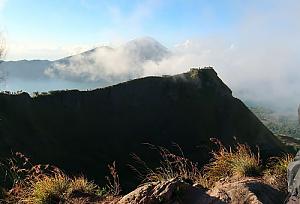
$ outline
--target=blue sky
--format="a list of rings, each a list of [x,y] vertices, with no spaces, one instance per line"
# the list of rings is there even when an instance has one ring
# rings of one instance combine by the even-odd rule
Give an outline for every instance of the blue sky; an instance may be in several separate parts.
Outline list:
[[[154,38],[166,46],[171,47],[186,40],[214,37],[235,41],[246,33],[248,29],[253,29],[253,24],[265,24],[266,29],[258,30],[254,33],[250,33],[256,35],[269,35],[269,33],[275,33],[283,28],[293,34],[298,34],[298,25],[294,26],[297,16],[291,16],[298,12],[299,4],[297,0],[0,0],[0,28],[7,43],[7,60],[14,59],[55,59],[81,52],[99,45],[112,43],[119,44],[138,37],[149,36]],[[296,26],[296,32],[292,31]]]
[[[146,36],[151,36],[167,46],[172,46],[177,43],[189,39],[204,36],[221,34],[230,35],[234,34],[232,27],[234,27],[242,16],[244,11],[243,6],[249,5],[240,1],[204,0],[200,1],[190,0],[147,0],[143,1],[133,0],[123,0],[119,1],[115,0],[49,0],[2,0],[3,4],[1,14],[2,27],[8,42],[8,58],[34,58],[33,53],[23,51],[23,57],[22,52],[15,50],[15,47],[39,50],[39,43],[41,49],[46,49],[49,44],[49,53],[44,58],[48,57],[52,58],[57,55],[51,56],[51,46],[54,53],[57,47],[82,47],[86,47],[109,42],[123,42],[137,37]],[[44,57],[40,54],[36,51],[39,57]],[[62,55],[65,52],[58,53]]]

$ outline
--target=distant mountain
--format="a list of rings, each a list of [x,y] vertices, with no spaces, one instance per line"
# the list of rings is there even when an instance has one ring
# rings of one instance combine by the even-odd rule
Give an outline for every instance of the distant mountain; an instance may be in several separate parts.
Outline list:
[[[137,182],[134,174],[127,165],[133,163],[131,156],[132,152],[138,154],[152,165],[158,162],[157,155],[143,144],[148,143],[165,147],[171,149],[174,141],[180,146],[187,157],[202,164],[208,161],[210,157],[209,151],[214,145],[210,142],[210,138],[219,138],[226,146],[238,142],[246,143],[255,149],[259,145],[261,152],[261,156],[270,155],[276,155],[286,149],[280,142],[239,99],[233,97],[231,91],[221,80],[212,68],[204,69],[193,69],[189,72],[173,76],[155,77],[146,77],[91,91],[56,91],[46,94],[38,95],[32,98],[26,93],[15,95],[0,94],[0,157],[6,157],[13,151],[18,151],[32,157],[33,161],[57,165],[68,172],[77,174],[82,172],[89,177],[100,182],[107,173],[107,164],[116,161],[122,184],[134,187]]]
[[[160,61],[165,57],[170,54],[169,53],[168,49],[154,39],[149,37],[146,37],[142,38],[138,38],[130,41],[116,48],[113,48],[109,46],[103,46],[92,49],[84,52],[77,55],[67,57],[56,61],[57,62],[69,62],[70,60],[83,57],[88,58],[93,58],[96,53],[101,52],[105,52],[108,54],[121,50],[128,53],[128,55],[134,57],[140,61],[150,60],[153,61]]]
[[[35,80],[38,81],[43,80],[45,84],[50,81],[61,80],[75,82],[86,81],[84,82],[98,84],[95,86],[89,85],[94,88],[98,87],[110,85],[142,76],[144,71],[141,68],[141,64],[147,61],[158,62],[170,54],[166,47],[165,47],[152,38],[147,37],[145,38],[139,38],[128,42],[118,47],[114,48],[107,46],[98,47],[76,55],[66,57],[55,61],[41,60],[4,61],[0,64],[0,68],[6,72],[8,76],[8,86],[10,89],[12,83],[16,83],[16,80],[19,80],[21,89],[31,91],[34,86]],[[69,88],[71,87],[64,87],[61,82],[61,89]],[[30,81],[30,86],[25,82]],[[36,88],[40,87],[37,83]],[[81,88],[76,86],[72,88]]]

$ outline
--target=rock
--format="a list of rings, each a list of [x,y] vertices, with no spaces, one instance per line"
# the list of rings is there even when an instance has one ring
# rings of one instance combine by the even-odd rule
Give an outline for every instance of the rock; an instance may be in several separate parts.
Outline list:
[[[155,204],[159,203],[172,204],[178,204],[182,203],[187,204],[205,204],[209,203],[214,204],[219,204],[226,203],[216,198],[212,197],[205,193],[204,189],[193,186],[185,182],[180,179],[174,179],[165,182],[147,183],[128,194],[123,197],[117,204]]]
[[[246,178],[245,179],[232,182],[220,182],[216,183],[215,187],[207,192],[210,196],[218,198],[226,203],[239,204],[243,203],[252,204],[276,204],[276,203],[280,204],[284,203],[285,195],[281,192],[264,183],[260,179]]]
[[[285,195],[281,192],[264,183],[260,179],[250,178],[245,178],[241,180],[236,180],[217,182],[213,188],[208,191],[200,187],[194,186],[176,178],[171,180],[163,182],[154,182],[145,184],[121,198],[117,204],[155,204],[159,203],[170,204],[224,204],[228,203],[233,204],[280,204],[284,203]]]

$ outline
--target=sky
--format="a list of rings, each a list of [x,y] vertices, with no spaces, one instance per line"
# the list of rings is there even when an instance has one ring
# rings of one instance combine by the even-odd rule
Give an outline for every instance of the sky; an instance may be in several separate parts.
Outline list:
[[[118,44],[139,37],[146,36],[150,36],[161,42],[166,46],[171,47],[178,43],[188,39],[203,37],[220,33],[227,35],[233,35],[231,28],[237,24],[242,14],[244,6],[248,6],[251,3],[242,3],[245,1],[227,1],[209,0],[205,1],[183,0],[110,0],[53,0],[49,1],[43,0],[1,0],[1,25],[7,44],[7,54],[6,58],[9,60],[28,59],[57,59],[69,54],[73,54],[98,45],[111,43]]]
[[[57,80],[61,80],[58,86],[43,85],[49,89],[65,89],[67,83],[72,85],[80,83],[80,87],[90,87],[92,82],[94,88],[100,85],[99,80],[117,78],[124,80],[152,75],[173,74],[185,72],[191,67],[213,66],[224,82],[232,88],[234,95],[242,99],[270,105],[275,108],[296,113],[300,98],[300,39],[300,0],[294,0],[121,0],[38,0],[0,0],[0,26],[6,49],[4,60],[39,59],[54,60],[79,53],[103,45],[108,45],[117,49],[115,53],[97,52],[88,61],[80,57],[73,59],[68,66],[57,64],[40,72],[45,75],[49,74]],[[136,61],[136,54],[129,54],[121,48],[127,41],[142,37],[151,37],[167,48],[172,54],[158,61]],[[6,85],[8,89],[24,89],[25,84],[14,79],[13,83]],[[33,81],[29,81],[31,87],[26,91],[32,91],[37,86]],[[111,81],[112,84],[121,81]]]

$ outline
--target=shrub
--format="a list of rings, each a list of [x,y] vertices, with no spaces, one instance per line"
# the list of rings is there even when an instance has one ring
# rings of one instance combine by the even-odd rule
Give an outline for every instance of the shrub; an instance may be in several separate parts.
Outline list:
[[[262,169],[260,164],[259,153],[256,155],[251,151],[250,147],[244,144],[238,144],[233,148],[227,148],[221,144],[219,140],[213,140],[220,148],[216,151],[212,151],[212,158],[209,164],[204,167],[204,172],[212,181],[216,181],[225,178],[235,176],[233,177],[238,177],[257,176],[261,174]]]

